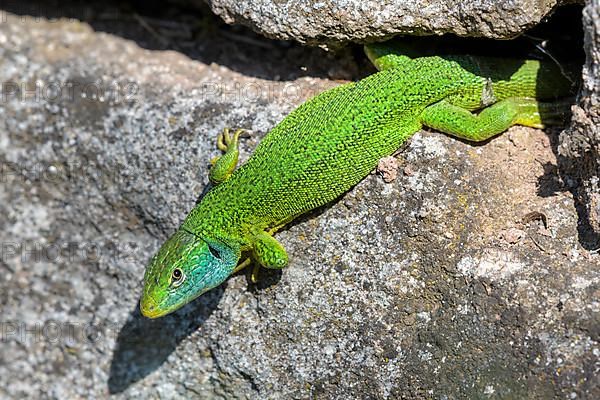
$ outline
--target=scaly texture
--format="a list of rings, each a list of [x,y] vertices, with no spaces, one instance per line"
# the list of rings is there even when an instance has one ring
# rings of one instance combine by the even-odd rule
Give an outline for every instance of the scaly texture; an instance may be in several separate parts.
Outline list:
[[[250,252],[266,268],[281,268],[288,262],[285,250],[270,234],[299,215],[336,199],[372,171],[380,158],[392,154],[411,135],[425,125],[470,140],[484,140],[517,123],[537,127],[559,120],[569,108],[562,102],[544,103],[540,101],[569,96],[572,85],[553,64],[530,60],[509,60],[467,56],[429,57],[408,58],[409,50],[397,44],[369,46],[366,53],[381,71],[358,82],[343,85],[318,95],[295,110],[268,134],[248,161],[223,182],[211,189],[185,220],[177,234],[166,243],[148,267],[141,307],[143,313],[150,317],[158,317],[172,311],[220,283],[234,270],[243,252]],[[232,169],[227,152],[219,168]],[[469,112],[482,108],[478,116]]]

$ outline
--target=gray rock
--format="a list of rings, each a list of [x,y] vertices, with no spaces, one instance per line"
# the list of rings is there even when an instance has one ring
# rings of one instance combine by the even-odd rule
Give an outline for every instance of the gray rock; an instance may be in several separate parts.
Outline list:
[[[581,222],[580,227],[580,233],[584,238],[585,246],[591,249],[600,249],[600,3],[596,0],[587,1],[584,13],[586,62],[583,69],[583,85],[578,105],[573,108],[573,119],[572,126],[561,134],[559,151],[560,157],[560,166],[566,178],[571,184],[574,193]]]
[[[407,398],[598,398],[600,256],[581,247],[577,231],[578,217],[571,194],[561,189],[556,171],[557,132],[516,128],[483,146],[473,146],[436,133],[419,132],[398,156],[400,176],[389,184],[373,173],[335,204],[301,219],[277,235],[291,255],[291,265],[279,273],[263,271],[256,286],[241,273],[171,316],[153,321],[142,319],[137,308],[143,272],[148,259],[185,216],[207,183],[207,163],[216,153],[214,137],[223,126],[248,128],[253,134],[241,144],[246,159],[262,136],[305,98],[336,83],[311,76],[313,58],[327,71],[340,65],[317,51],[292,48],[263,49],[269,42],[239,41],[213,25],[200,35],[200,56],[194,60],[173,51],[150,51],[117,36],[92,30],[87,24],[64,20],[50,21],[3,13],[0,25],[0,81],[3,85],[0,112],[0,272],[0,398],[242,398]],[[297,65],[307,65],[306,72],[278,62],[283,54],[296,54]],[[523,223],[523,217],[533,211],[545,214],[549,227],[536,219]],[[509,244],[503,233],[517,229],[526,235]],[[290,80],[265,80],[275,73]],[[143,28],[138,42],[151,35]]]
[[[484,1],[468,0],[435,1],[423,0],[408,1],[400,0],[304,0],[300,1],[292,0],[277,1],[269,0],[206,0],[213,11],[227,22],[243,24],[268,37],[288,40],[293,39],[303,43],[317,44],[356,41],[360,42],[381,40],[397,34],[415,34],[419,35],[453,33],[460,36],[468,36],[498,38],[512,38],[535,25],[551,13],[560,2],[556,0],[488,0]]]

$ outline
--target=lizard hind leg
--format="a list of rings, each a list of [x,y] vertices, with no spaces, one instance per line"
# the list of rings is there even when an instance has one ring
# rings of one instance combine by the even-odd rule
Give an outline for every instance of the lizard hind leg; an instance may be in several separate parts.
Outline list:
[[[514,97],[503,100],[483,109],[479,114],[475,114],[466,109],[443,100],[426,108],[421,115],[421,122],[427,126],[456,137],[471,141],[484,141],[506,130],[515,124],[538,128],[561,123],[569,113],[570,105],[567,101],[549,103],[539,102],[535,99]]]
[[[239,155],[239,149],[238,145],[240,136],[244,131],[241,129],[236,130],[231,137],[228,127],[226,128],[217,136],[217,147],[225,153],[222,156],[216,157],[211,161],[212,166],[209,173],[209,179],[211,183],[218,184],[226,180],[233,172],[237,166]]]

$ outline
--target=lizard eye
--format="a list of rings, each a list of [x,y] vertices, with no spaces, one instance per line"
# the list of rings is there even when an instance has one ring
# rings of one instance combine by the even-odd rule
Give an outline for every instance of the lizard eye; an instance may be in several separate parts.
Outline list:
[[[183,281],[184,279],[184,275],[180,268],[175,268],[177,269],[174,269],[171,276],[172,280],[172,285],[176,287],[180,285]]]
[[[214,248],[213,247],[209,245],[208,248],[212,256],[218,259],[221,259],[221,255],[218,249]]]

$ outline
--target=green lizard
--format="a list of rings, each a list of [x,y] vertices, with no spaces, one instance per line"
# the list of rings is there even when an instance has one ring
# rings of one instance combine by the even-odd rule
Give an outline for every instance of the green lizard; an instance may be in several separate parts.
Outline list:
[[[221,283],[233,273],[249,264],[250,257],[265,268],[284,268],[288,263],[288,257],[282,245],[273,237],[273,233],[300,215],[334,200],[354,186],[372,171],[380,159],[395,152],[407,138],[425,126],[471,141],[483,141],[504,131],[514,124],[540,128],[561,121],[569,111],[569,97],[573,95],[573,85],[553,62],[468,56],[410,57],[412,50],[397,42],[365,46],[366,54],[380,71],[357,82],[345,84],[324,92],[301,105],[266,135],[249,160],[237,170],[239,130],[232,137],[226,131],[218,137],[218,147],[226,153],[213,164],[209,177],[214,185],[152,259],[146,270],[140,308],[145,317],[155,318],[170,313]],[[242,256],[248,257],[241,263]]]

